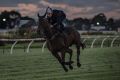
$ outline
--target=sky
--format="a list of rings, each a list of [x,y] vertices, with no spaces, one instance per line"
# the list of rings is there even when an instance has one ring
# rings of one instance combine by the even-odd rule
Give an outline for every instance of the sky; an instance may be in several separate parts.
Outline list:
[[[48,6],[54,9],[58,9],[63,10],[66,14],[68,19],[71,19],[79,17],[86,18],[91,18],[100,13],[104,13],[108,18],[114,17],[112,18],[118,18],[116,19],[120,18],[120,0],[0,0],[0,12],[5,11],[3,10],[7,10],[9,11],[14,10],[19,11],[22,15],[23,16],[37,17],[37,13],[40,13],[42,15],[44,14],[46,9]]]

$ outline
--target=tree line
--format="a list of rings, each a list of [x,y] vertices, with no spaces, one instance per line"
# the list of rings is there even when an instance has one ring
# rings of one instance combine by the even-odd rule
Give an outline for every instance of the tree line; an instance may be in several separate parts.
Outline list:
[[[117,30],[118,27],[120,27],[120,19],[116,19],[112,18],[112,17],[108,19],[105,15],[104,13],[100,13],[96,15],[92,18],[91,19],[79,17],[72,20],[68,20],[67,18],[66,23],[68,25],[73,25],[77,28],[75,29],[82,30],[90,30],[91,26],[105,26],[105,29],[108,30]],[[15,11],[3,11],[2,13],[1,11],[0,18],[0,29],[11,29],[16,27],[14,26],[19,26],[21,20],[30,20],[36,23],[35,20],[29,17],[25,17],[21,16],[21,14],[19,12]]]
[[[92,18],[91,19],[79,17],[80,18],[76,18],[72,20],[67,20],[68,24],[73,25],[78,29],[81,30],[83,30],[84,27],[84,30],[91,30],[89,29],[93,26],[97,26],[95,27],[99,26],[97,27],[102,26],[106,27],[105,28],[105,30],[117,30],[118,28],[119,26],[120,28],[120,19],[115,19],[111,17],[112,18],[107,18],[104,13],[100,13],[96,15]]]

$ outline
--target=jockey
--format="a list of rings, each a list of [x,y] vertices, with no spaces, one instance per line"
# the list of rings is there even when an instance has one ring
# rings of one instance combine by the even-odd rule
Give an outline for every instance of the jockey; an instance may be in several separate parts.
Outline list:
[[[52,8],[48,7],[46,10],[46,11],[45,15],[49,22],[49,24],[50,22],[53,27],[54,28],[60,32],[62,32],[64,29],[63,21],[66,19],[66,15],[63,11],[54,9],[53,11]]]

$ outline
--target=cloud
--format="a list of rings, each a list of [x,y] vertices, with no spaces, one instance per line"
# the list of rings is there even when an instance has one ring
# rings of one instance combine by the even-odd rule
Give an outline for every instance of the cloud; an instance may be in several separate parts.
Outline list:
[[[0,7],[0,12],[2,12],[6,10],[8,11],[15,10],[19,11],[23,16],[28,16],[26,15],[31,16],[33,16],[38,12],[40,8],[36,5],[35,4],[31,4],[19,3],[20,4],[16,4],[18,5],[14,7]]]
[[[120,0],[105,0],[108,2],[120,2]]]
[[[15,7],[0,7],[0,12],[2,12],[6,10],[7,11],[15,10],[19,8]]]
[[[41,0],[39,3],[44,6],[47,6],[59,8],[59,7],[62,8],[66,8],[68,6],[65,4],[55,4],[48,2],[45,0]]]
[[[117,19],[120,18],[120,9],[115,9],[117,10],[109,11],[105,13],[108,18],[109,18],[113,17]]]
[[[117,9],[116,11],[119,15],[120,13],[120,9]]]
[[[26,10],[31,12],[35,12],[38,11],[38,6],[33,4],[18,4],[19,11],[20,10]]]
[[[39,7],[37,5],[33,4],[18,4],[18,8],[21,14],[24,15],[31,15],[32,16],[39,11]]]

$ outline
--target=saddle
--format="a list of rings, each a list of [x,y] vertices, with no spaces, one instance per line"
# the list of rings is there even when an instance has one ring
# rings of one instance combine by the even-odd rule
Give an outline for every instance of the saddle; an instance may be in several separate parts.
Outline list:
[[[51,27],[53,34],[54,35],[50,38],[53,39],[59,37],[57,38],[62,37],[64,41],[65,46],[66,45],[67,39],[67,35],[63,30],[62,32],[57,29],[55,28],[57,27]]]

